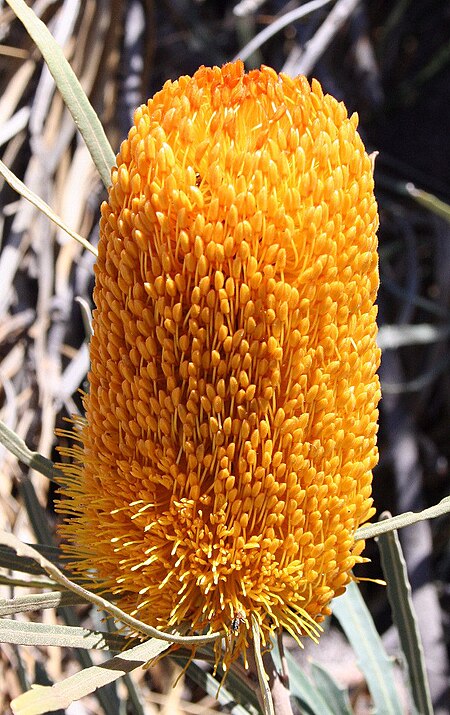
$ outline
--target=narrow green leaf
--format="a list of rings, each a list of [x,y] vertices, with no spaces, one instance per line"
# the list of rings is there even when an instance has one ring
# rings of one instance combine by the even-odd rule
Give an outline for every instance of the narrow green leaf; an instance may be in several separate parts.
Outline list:
[[[0,543],[0,568],[4,568],[13,571],[17,571],[34,575],[40,575],[45,573],[44,569],[36,563],[36,561],[27,557],[20,556],[12,549]],[[56,547],[46,546],[39,544],[35,544],[34,548],[42,554],[53,563],[58,564],[61,555],[58,551]],[[45,588],[51,583],[46,579],[35,579],[40,584],[35,587]],[[19,585],[32,586],[31,582],[27,581]],[[53,581],[52,588],[58,587]],[[17,585],[14,579],[13,585]]]
[[[219,681],[209,673],[205,671],[194,662],[191,662],[187,670],[189,677],[202,688],[209,695],[216,698],[222,707],[231,715],[248,715],[248,710],[241,705],[235,702],[234,691],[227,689],[226,684],[221,686]]]
[[[12,588],[22,587],[29,588],[46,588],[55,589],[59,586],[47,579],[42,579],[38,578],[32,579],[21,579],[17,577],[8,575],[0,574],[0,585],[4,585],[11,589]]]
[[[23,0],[7,0],[12,10],[21,21],[41,52],[61,94],[63,99],[84,139],[94,162],[106,187],[111,183],[110,175],[111,169],[115,163],[115,156],[107,138],[102,125],[70,65],[64,56],[63,52],[45,25],[26,4]]]
[[[130,675],[126,674],[123,677],[123,682],[127,690],[128,696],[128,702],[126,705],[127,712],[129,712],[133,715],[146,715],[145,702],[145,695],[142,693],[140,688],[134,683]],[[123,709],[125,705],[122,700],[121,707]]]
[[[36,539],[38,543],[51,544],[53,540],[53,534],[49,523],[48,516],[40,502],[38,497],[32,480],[26,477],[19,481],[18,485],[21,498],[27,512],[28,517]]]
[[[14,715],[41,715],[59,709],[65,709],[73,702],[116,680],[120,677],[145,664],[163,652],[169,647],[169,643],[155,639],[151,639],[123,652],[98,666],[87,668],[57,684],[50,686],[33,685],[32,689],[13,700],[11,706]]]
[[[394,684],[393,662],[386,653],[380,637],[375,628],[372,618],[356,584],[352,582],[347,588],[346,593],[332,601],[333,614],[337,617],[355,653],[373,699],[374,706],[377,712],[384,715],[402,715],[402,710]]]
[[[55,467],[51,461],[39,453],[31,451],[26,445],[25,442],[0,420],[0,443],[19,459],[23,463],[52,480],[56,480],[58,476],[62,476],[61,472]]]
[[[372,538],[391,531],[411,525],[420,521],[437,517],[450,512],[450,497],[445,497],[437,504],[422,511],[417,513],[413,512],[407,512],[374,524],[362,525],[355,533],[355,540]]]
[[[38,610],[85,603],[86,601],[72,592],[64,591],[49,591],[51,592],[29,594],[8,599],[0,599],[0,616],[5,616]],[[25,585],[30,586],[30,582]]]
[[[333,704],[333,711],[334,715],[353,715],[353,711],[351,705],[347,689],[340,686],[338,684],[327,670],[322,667],[319,663],[312,661],[311,666],[311,672],[313,680],[322,697],[328,702]]]
[[[81,648],[88,650],[93,649],[121,651],[131,640],[119,635],[106,632],[95,631],[81,627],[75,627],[56,624],[48,624],[14,620],[7,618],[0,618],[0,642],[29,646],[31,645]]]
[[[423,190],[419,189],[413,184],[409,182],[405,186],[407,192],[420,204],[432,212],[449,222],[450,222],[450,205],[442,201],[432,194]]]
[[[312,715],[335,715],[331,703],[324,698],[319,690],[311,681],[298,663],[288,651],[284,651],[288,667],[290,692],[299,702],[303,710]]]
[[[233,694],[233,698],[245,708],[260,713],[260,704],[253,680],[247,677],[247,674],[239,661],[232,664],[226,675],[225,682],[228,688],[229,692]],[[222,667],[219,667],[216,677],[221,683],[224,675]]]
[[[14,190],[36,207],[54,223],[62,229],[71,237],[96,256],[98,255],[96,248],[80,235],[68,227],[62,220],[51,208],[46,202],[33,192],[0,160],[0,173]]]
[[[378,544],[380,551],[382,568],[387,581],[387,594],[391,606],[393,618],[398,630],[401,646],[406,659],[409,675],[409,685],[413,701],[419,715],[433,715],[433,710],[425,664],[424,653],[416,616],[412,600],[410,583],[408,577],[406,565],[397,532],[393,531],[378,538]]]

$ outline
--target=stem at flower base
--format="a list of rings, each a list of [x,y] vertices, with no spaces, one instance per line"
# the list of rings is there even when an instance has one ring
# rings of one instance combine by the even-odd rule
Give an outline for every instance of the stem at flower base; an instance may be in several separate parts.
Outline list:
[[[263,655],[264,668],[269,680],[268,682],[273,702],[274,712],[278,715],[293,715],[293,712],[290,700],[290,692],[284,681],[283,675],[278,672],[276,668],[270,651],[269,651]]]
[[[248,653],[249,669],[249,675],[252,681],[258,681],[257,695],[264,715],[293,715],[292,705],[291,707],[289,690],[286,684],[286,675],[278,672],[272,657],[271,651],[267,651],[262,654],[258,622],[254,616],[252,616],[252,629],[254,649]]]
[[[280,656],[280,671],[279,676],[281,681],[287,690],[289,690],[289,674],[287,661],[286,656],[284,651],[283,636],[282,632],[277,633],[277,640],[278,648]]]

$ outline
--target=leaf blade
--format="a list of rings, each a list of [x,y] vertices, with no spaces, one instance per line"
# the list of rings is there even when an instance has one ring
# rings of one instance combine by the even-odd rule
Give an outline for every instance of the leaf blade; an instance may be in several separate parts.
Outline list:
[[[317,688],[311,681],[295,659],[289,651],[285,651],[285,655],[288,667],[290,688],[291,694],[298,700],[302,707],[307,712],[316,715],[334,715],[332,710]]]
[[[425,666],[424,651],[412,600],[411,588],[406,568],[406,564],[401,547],[397,532],[393,531],[378,538],[383,573],[386,577],[388,598],[391,606],[393,618],[398,630],[401,646],[406,659],[409,673],[409,684],[412,697],[418,712],[424,715],[433,715],[433,709]]]
[[[96,631],[81,627],[56,624],[48,624],[14,620],[9,618],[0,618],[0,642],[4,642],[28,646],[34,645],[41,646],[52,646],[78,648],[89,650],[111,650],[118,651],[129,643],[129,639],[122,636],[100,631]]]
[[[37,452],[31,451],[26,445],[24,441],[3,422],[0,419],[0,443],[22,462],[31,468],[52,480],[56,481],[57,477],[62,475],[49,459]]]
[[[353,715],[347,689],[340,686],[326,669],[316,662],[312,661],[311,666],[312,677],[319,691],[326,701],[333,703],[333,709],[334,715]]]
[[[115,163],[115,156],[104,131],[103,127],[62,50],[45,25],[26,4],[23,0],[7,0],[10,7],[23,24],[29,34],[40,50],[62,96],[64,101],[84,139],[94,162],[106,187],[111,184],[110,173]]]
[[[34,685],[30,690],[14,699],[10,704],[14,715],[44,715],[44,713],[68,707],[73,702],[116,680],[120,677],[153,659],[169,647],[169,643],[155,639],[151,639],[123,652],[99,666],[95,665],[51,686]]]
[[[393,665],[391,660],[386,653],[380,637],[375,628],[372,618],[355,582],[347,586],[347,591],[332,602],[333,613],[338,619],[357,657],[359,665],[365,677],[377,711],[391,715],[402,715],[398,695],[393,685],[394,681]]]
[[[58,608],[62,606],[82,604],[87,602],[68,591],[51,591],[49,592],[28,594],[24,596],[7,599],[0,599],[0,617],[38,610],[53,608]]]
[[[54,223],[68,234],[72,238],[82,245],[85,249],[90,251],[96,258],[98,254],[96,248],[80,235],[65,224],[62,220],[51,208],[47,203],[25,185],[0,159],[0,173],[7,182],[13,189],[50,219]]]

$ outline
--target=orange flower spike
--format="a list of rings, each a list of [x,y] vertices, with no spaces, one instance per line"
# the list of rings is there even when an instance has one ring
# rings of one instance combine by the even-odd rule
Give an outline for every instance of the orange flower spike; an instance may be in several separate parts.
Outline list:
[[[218,68],[201,68],[192,76],[170,82],[135,113],[135,123],[117,155],[108,202],[103,203],[95,290],[94,333],[91,344],[90,394],[85,397],[86,421],[82,429],[83,448],[67,471],[59,509],[67,518],[61,529],[78,573],[95,579],[116,597],[120,607],[161,630],[187,623],[189,633],[225,631],[225,653],[215,650],[226,666],[249,645],[252,613],[258,618],[263,644],[283,626],[298,640],[304,633],[316,639],[332,598],[345,590],[355,564],[361,562],[362,543],[354,541],[354,531],[373,514],[371,491],[372,470],[377,461],[376,437],[379,393],[375,298],[378,285],[376,228],[378,224],[371,163],[356,129],[357,116],[348,117],[344,106],[302,77],[292,79],[266,67],[245,74],[241,61]]]

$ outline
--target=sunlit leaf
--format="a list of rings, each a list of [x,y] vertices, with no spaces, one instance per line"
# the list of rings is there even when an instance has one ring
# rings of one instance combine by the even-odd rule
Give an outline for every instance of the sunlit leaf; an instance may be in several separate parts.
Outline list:
[[[56,710],[66,708],[73,702],[116,680],[120,677],[153,659],[169,647],[169,643],[160,640],[152,639],[123,652],[104,663],[87,668],[76,674],[52,686],[33,685],[32,689],[13,700],[11,706],[14,715],[39,715]]]
[[[422,715],[433,715],[433,710],[425,664],[424,653],[417,620],[412,600],[411,589],[407,572],[406,565],[397,532],[393,531],[378,538],[378,544],[380,551],[382,568],[386,578],[388,598],[391,606],[394,623],[397,627],[401,645],[409,671],[409,684],[414,702],[418,713]]]
[[[70,65],[66,59],[62,50],[45,25],[26,4],[23,0],[6,0],[11,8],[24,25],[31,37],[39,48],[62,96],[77,126],[85,141],[94,162],[106,187],[110,185],[110,172],[115,162],[115,156],[106,136],[102,125]]]
[[[395,683],[392,659],[386,653],[380,637],[377,632],[372,618],[356,584],[351,582],[344,595],[332,601],[333,614],[339,621],[357,657],[358,663],[364,675],[373,700],[374,706],[377,712],[393,715],[402,715],[402,709],[394,683]]]
[[[100,632],[80,627],[75,627],[56,624],[49,624],[20,621],[7,618],[0,618],[0,642],[5,642],[23,645],[56,646],[88,649],[113,650],[118,651],[126,646],[129,640],[122,636],[105,632]]]
[[[91,245],[88,241],[67,226],[62,220],[51,208],[46,202],[33,192],[0,160],[0,173],[12,188],[37,208],[53,222],[67,233],[71,237],[96,256],[97,256],[97,251],[95,247]]]

